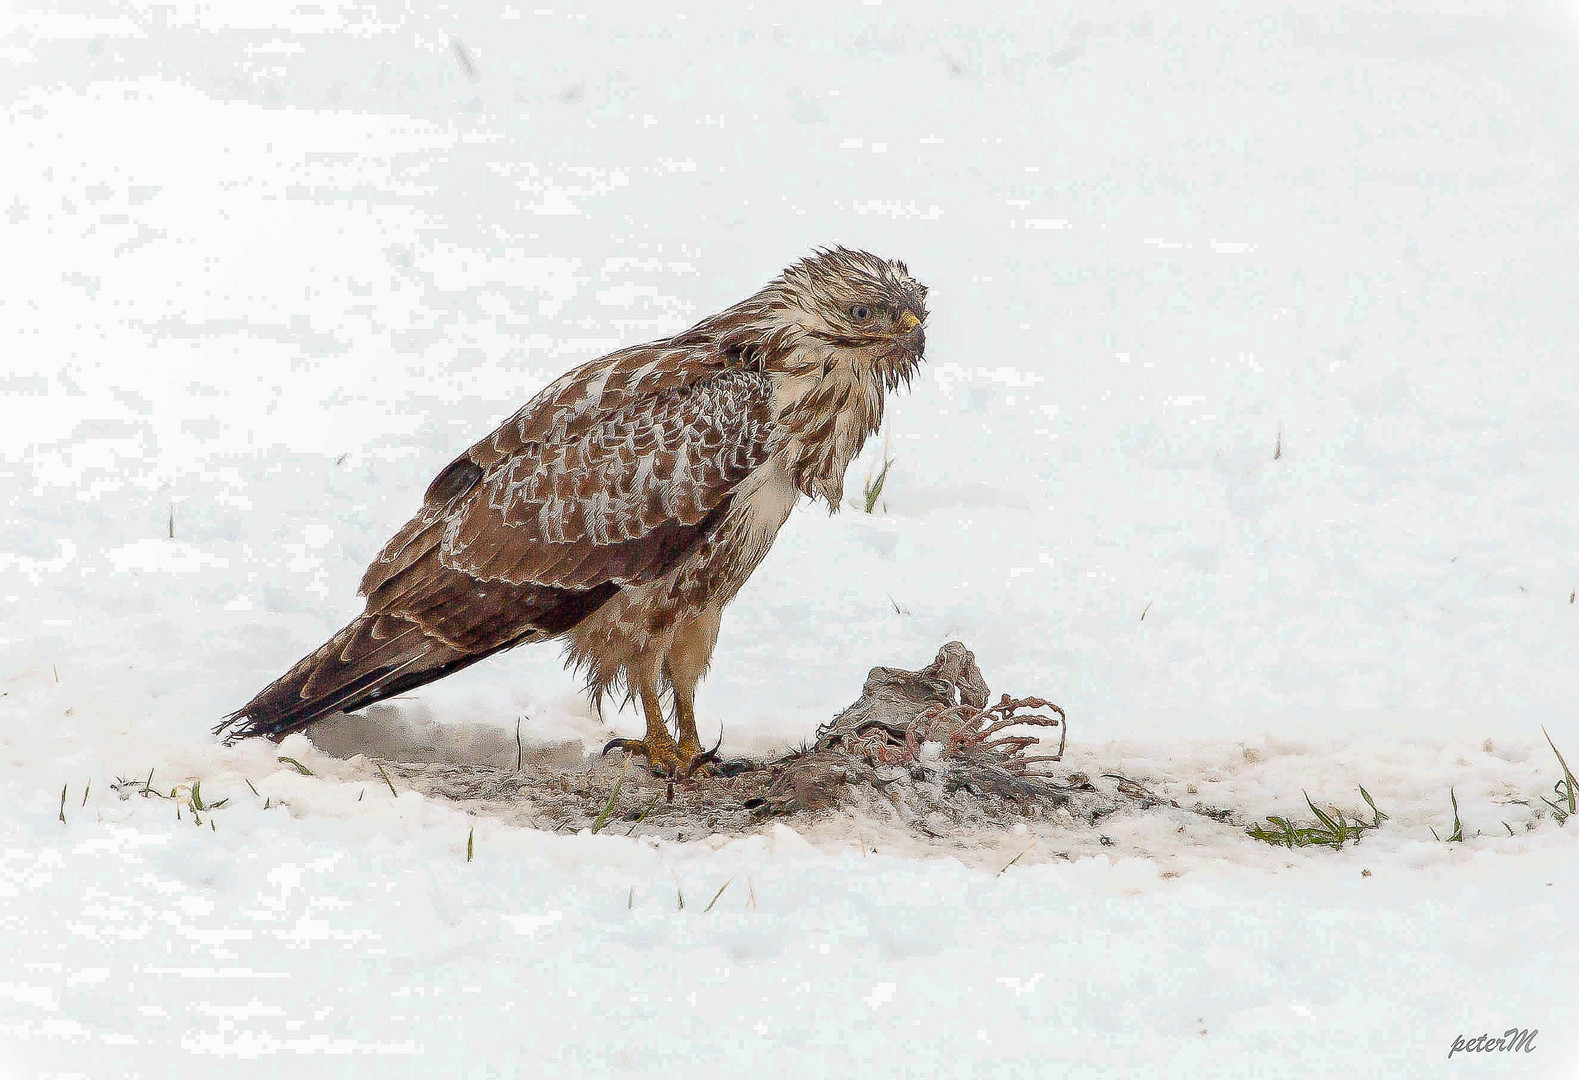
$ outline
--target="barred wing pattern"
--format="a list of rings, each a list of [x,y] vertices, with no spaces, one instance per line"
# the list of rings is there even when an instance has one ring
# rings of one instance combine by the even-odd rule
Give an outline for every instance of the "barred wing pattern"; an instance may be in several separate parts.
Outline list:
[[[529,442],[487,473],[476,499],[447,523],[442,561],[477,578],[582,589],[609,580],[621,585],[641,583],[660,575],[674,560],[648,549],[655,538],[693,528],[726,503],[732,490],[774,449],[771,388],[765,375],[728,371],[691,386],[663,390],[608,412],[574,441]]]

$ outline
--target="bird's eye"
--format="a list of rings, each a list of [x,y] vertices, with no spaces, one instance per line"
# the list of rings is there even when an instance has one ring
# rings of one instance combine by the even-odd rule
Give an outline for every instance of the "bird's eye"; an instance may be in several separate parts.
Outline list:
[[[869,318],[871,313],[869,308],[864,305],[857,304],[852,306],[849,310],[851,317],[858,322],[864,322]]]

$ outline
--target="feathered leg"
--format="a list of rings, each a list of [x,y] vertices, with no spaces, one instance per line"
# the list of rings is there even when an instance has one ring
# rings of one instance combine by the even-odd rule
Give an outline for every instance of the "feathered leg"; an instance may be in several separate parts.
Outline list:
[[[710,751],[704,751],[697,728],[694,710],[694,698],[696,687],[709,668],[719,632],[722,608],[713,608],[682,624],[677,628],[670,651],[666,659],[666,672],[674,691],[676,720],[679,735],[678,752],[691,772],[704,767],[716,755],[717,747]]]

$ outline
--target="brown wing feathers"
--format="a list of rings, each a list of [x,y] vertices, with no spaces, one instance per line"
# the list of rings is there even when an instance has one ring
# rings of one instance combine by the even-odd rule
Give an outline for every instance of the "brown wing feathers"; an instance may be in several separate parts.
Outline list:
[[[228,740],[253,735],[282,736],[334,711],[351,710],[437,679],[505,648],[567,631],[626,585],[657,579],[703,541],[728,508],[731,492],[774,448],[771,389],[765,376],[736,369],[724,371],[712,347],[653,346],[619,352],[567,374],[445,469],[429,484],[422,509],[386,545],[362,579],[367,611],[220,725]]]

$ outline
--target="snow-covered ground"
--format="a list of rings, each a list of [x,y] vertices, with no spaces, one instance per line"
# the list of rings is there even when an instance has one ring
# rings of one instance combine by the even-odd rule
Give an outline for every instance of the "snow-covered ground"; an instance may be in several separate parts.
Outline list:
[[[1541,4],[1261,5],[1184,15],[1177,6],[731,5],[705,8],[253,3],[10,6],[0,40],[0,499],[0,1076],[512,1076],[1562,1076],[1579,1074],[1575,833],[1534,812],[1561,772],[1540,731],[1579,758],[1579,348],[1579,7]],[[791,746],[853,697],[873,663],[920,667],[951,637],[973,647],[994,690],[1043,694],[1069,710],[1074,765],[1131,776],[1182,802],[1309,818],[1302,795],[1357,811],[1362,783],[1391,820],[1344,851],[1273,849],[1217,822],[1134,815],[1055,844],[1007,834],[950,853],[848,821],[686,844],[546,833],[364,780],[305,741],[220,748],[208,728],[356,612],[359,571],[450,457],[572,363],[671,331],[745,295],[810,246],[834,241],[901,258],[932,287],[928,366],[889,416],[892,469],[879,515],[800,508],[730,613],[698,711],[734,754]],[[403,721],[453,733],[458,754],[514,737],[593,744],[640,729],[633,713],[592,716],[551,646],[499,657],[399,702]],[[152,771],[162,790],[201,781],[202,828],[166,800],[116,797],[113,782]],[[1449,1053],[1456,1037],[1539,1028],[1532,1053]],[[882,456],[876,444],[852,469],[852,492]]]

